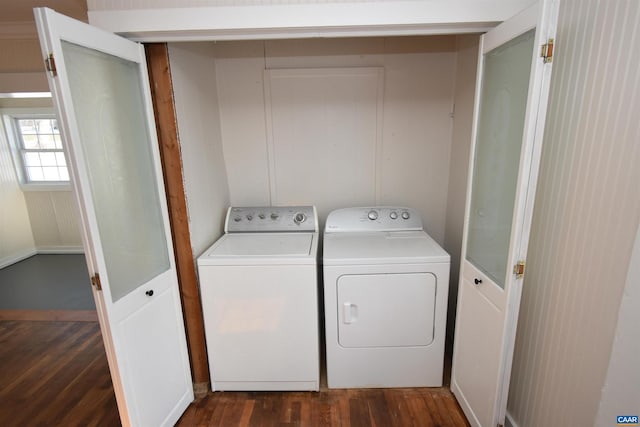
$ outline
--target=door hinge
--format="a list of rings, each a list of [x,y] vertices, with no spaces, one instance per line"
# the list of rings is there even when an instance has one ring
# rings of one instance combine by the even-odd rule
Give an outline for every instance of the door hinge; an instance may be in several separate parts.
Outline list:
[[[543,59],[544,64],[552,62],[553,56],[554,42],[554,38],[549,38],[551,39],[548,39],[547,43],[542,45],[541,47],[541,51],[540,55]]]
[[[45,57],[45,64],[46,70],[50,72],[53,78],[57,76],[57,70],[53,53],[50,53],[46,59]]]
[[[513,271],[516,276],[517,279],[521,278],[524,276],[525,270],[525,261],[518,261],[515,265]]]
[[[499,423],[498,422],[497,427],[504,427],[504,425]]]
[[[91,284],[97,289],[95,290],[101,291],[102,289],[100,278],[98,273],[95,273],[91,278]]]

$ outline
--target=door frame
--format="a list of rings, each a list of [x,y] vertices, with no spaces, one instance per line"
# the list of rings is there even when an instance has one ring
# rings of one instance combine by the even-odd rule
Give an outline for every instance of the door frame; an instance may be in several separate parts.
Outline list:
[[[173,107],[173,96],[171,84],[170,69],[162,70],[163,54],[167,60],[166,43],[145,44],[154,109],[158,131],[158,139],[160,144],[163,175],[167,191],[167,200],[169,208],[171,229],[174,240],[174,250],[178,272],[181,298],[184,310],[194,384],[194,391],[198,392],[203,386],[208,389],[209,376],[202,323],[202,311],[199,302],[199,290],[190,242],[188,221],[181,169],[174,165],[182,165],[179,153],[179,140],[174,119],[161,119],[162,114],[172,113],[175,119],[175,111]],[[245,39],[252,36],[251,32],[247,30],[246,33],[240,32],[230,39]],[[169,85],[157,83],[168,77]],[[159,46],[158,50],[150,50],[151,46]],[[420,35],[409,30],[407,34]],[[151,70],[156,66],[160,68],[155,71]]]

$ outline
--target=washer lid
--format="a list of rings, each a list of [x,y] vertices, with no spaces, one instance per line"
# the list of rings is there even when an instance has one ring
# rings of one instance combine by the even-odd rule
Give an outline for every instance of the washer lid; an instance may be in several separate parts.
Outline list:
[[[394,264],[449,262],[451,257],[426,233],[422,231],[409,231],[407,232],[364,232],[342,233],[326,233],[324,238],[323,261],[324,265],[351,265]]]
[[[315,263],[317,250],[317,233],[298,233],[237,233],[225,234],[198,259],[198,265],[217,265],[288,264]]]

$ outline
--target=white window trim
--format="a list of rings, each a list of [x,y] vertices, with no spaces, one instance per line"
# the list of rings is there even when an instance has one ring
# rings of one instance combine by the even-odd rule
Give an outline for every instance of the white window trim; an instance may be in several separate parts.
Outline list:
[[[7,140],[9,144],[16,173],[22,190],[25,191],[70,191],[72,188],[71,181],[65,182],[29,182],[25,175],[25,171],[21,155],[20,136],[15,125],[15,119],[30,118],[55,118],[55,113],[53,108],[12,108],[10,109],[0,109],[0,113],[2,116],[3,125]],[[66,153],[65,141],[63,139],[63,151]]]

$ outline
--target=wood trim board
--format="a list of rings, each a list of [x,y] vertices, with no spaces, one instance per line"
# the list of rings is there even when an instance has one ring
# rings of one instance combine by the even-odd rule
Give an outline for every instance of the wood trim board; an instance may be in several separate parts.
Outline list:
[[[196,391],[209,389],[209,372],[205,342],[204,324],[195,264],[191,244],[187,206],[185,196],[179,140],[167,43],[145,44],[150,84],[160,152],[172,233],[178,278],[182,304],[193,380]],[[200,391],[195,397],[202,397]]]

